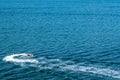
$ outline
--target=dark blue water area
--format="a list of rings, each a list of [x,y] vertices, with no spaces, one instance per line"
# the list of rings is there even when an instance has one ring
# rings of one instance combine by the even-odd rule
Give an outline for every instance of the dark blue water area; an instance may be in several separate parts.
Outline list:
[[[0,80],[119,80],[120,78],[120,1],[118,0],[90,0],[52,0],[0,0]],[[23,66],[15,65],[14,63],[4,62],[3,59],[6,56],[13,54],[13,53],[17,54],[18,53],[31,53],[37,57],[35,58],[46,57],[48,61],[52,59],[59,59],[64,62],[69,61],[73,61],[75,66],[78,65],[71,70],[68,65],[67,70],[59,70],[55,68],[53,69],[41,69],[37,67]],[[94,69],[87,72],[87,70],[76,70],[80,66],[84,66],[85,69],[91,67],[96,67],[99,69]],[[109,70],[113,70],[118,72],[118,74],[113,72],[114,73],[107,73],[101,69]]]

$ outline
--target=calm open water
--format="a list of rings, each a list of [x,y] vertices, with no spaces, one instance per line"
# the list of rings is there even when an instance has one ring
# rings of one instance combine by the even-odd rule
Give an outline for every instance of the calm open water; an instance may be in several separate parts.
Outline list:
[[[120,1],[118,0],[60,0],[0,0],[0,80],[120,80]],[[36,57],[31,57],[26,56],[29,52],[30,54]],[[14,59],[13,56],[17,56]]]

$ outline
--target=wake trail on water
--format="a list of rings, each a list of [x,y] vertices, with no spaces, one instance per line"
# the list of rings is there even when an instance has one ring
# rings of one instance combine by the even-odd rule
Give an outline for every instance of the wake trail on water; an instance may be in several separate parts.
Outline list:
[[[69,71],[67,70],[77,72],[83,72],[95,74],[98,74],[111,77],[120,79],[120,71],[118,71],[108,68],[102,68],[91,66],[82,66],[78,63],[79,64],[76,64],[72,61],[65,61],[58,59],[50,59],[43,57],[37,58],[36,59],[34,55],[26,53],[22,53],[20,54],[14,54],[7,56],[6,55],[3,59],[3,61],[8,62],[14,63],[15,65],[26,66],[35,67],[40,69],[41,70],[54,69],[58,69],[62,71]]]

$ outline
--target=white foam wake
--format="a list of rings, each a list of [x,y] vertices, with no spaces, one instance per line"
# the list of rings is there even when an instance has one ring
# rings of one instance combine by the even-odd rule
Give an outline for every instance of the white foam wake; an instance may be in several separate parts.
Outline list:
[[[100,74],[106,76],[112,77],[115,78],[119,78],[120,80],[120,72],[118,71],[113,70],[108,68],[104,68],[90,67],[83,66],[73,65],[69,65],[65,67],[63,67],[63,69],[68,70],[77,71],[78,73],[78,71],[90,73],[96,74]]]
[[[15,63],[16,64],[17,62],[17,65],[21,65],[24,66],[22,65],[26,66],[25,65],[39,68],[40,69],[59,69],[63,71],[70,70],[70,71],[81,72],[85,72],[94,74],[98,74],[111,77],[115,78],[119,78],[120,80],[120,71],[113,70],[108,68],[102,68],[90,66],[89,65],[87,66],[81,66],[80,64],[76,64],[72,61],[63,61],[59,59],[48,59],[43,57],[36,59],[32,57],[35,57],[31,54],[23,53],[19,54],[13,54],[9,56],[4,57],[3,60],[3,61]],[[27,63],[29,64],[26,64]]]

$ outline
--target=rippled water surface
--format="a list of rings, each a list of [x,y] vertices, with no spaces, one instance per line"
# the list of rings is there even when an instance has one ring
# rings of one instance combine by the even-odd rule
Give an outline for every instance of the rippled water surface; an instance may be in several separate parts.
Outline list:
[[[120,1],[118,0],[114,1],[114,0],[74,0],[0,0],[0,80],[120,80]]]

